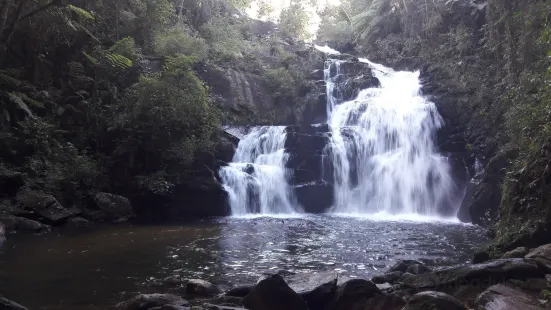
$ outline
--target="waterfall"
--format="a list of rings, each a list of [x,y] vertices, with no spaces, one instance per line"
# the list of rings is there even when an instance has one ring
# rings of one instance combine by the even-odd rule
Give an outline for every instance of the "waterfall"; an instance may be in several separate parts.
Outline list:
[[[320,169],[323,180],[298,184],[290,184],[293,171],[287,168],[289,152],[296,152],[296,147],[286,150],[287,132],[284,126],[256,127],[242,137],[231,164],[220,169],[219,175],[228,194],[232,215],[263,214],[287,214],[300,213],[302,208],[297,201],[294,191],[309,186],[313,189],[306,195],[317,195],[333,186],[332,206],[329,212],[343,214],[401,215],[408,219],[413,215],[436,217],[444,213],[449,215],[458,209],[460,202],[453,193],[457,192],[448,160],[438,153],[434,141],[436,131],[444,125],[434,103],[421,95],[420,72],[395,71],[364,59],[359,60],[370,67],[373,74],[380,82],[380,86],[361,90],[355,99],[343,102],[340,86],[348,78],[340,73],[350,64],[343,60],[329,59],[325,63],[324,76],[326,84],[328,125],[330,129],[328,143],[320,155],[322,162]],[[330,55],[338,55],[338,52],[326,47],[316,47]],[[306,190],[298,196],[302,204]],[[308,144],[315,140],[305,139],[302,143]],[[313,132],[306,132],[303,136],[308,137]],[[324,185],[316,189],[316,184]]]
[[[337,104],[333,91],[340,64],[338,60],[328,60],[326,67],[326,79],[328,94],[329,123],[332,129],[331,143],[326,147],[325,152],[332,164],[334,181],[335,201],[331,211],[336,213],[357,214],[413,214],[431,216],[438,216],[438,208],[453,203],[449,194],[454,187],[447,159],[437,153],[433,139],[437,129],[444,125],[434,103],[422,96],[418,72],[395,71],[380,65],[361,59],[370,65],[381,86],[362,90],[354,100]],[[332,65],[336,67],[333,71],[335,75],[330,74]]]
[[[249,214],[289,214],[298,212],[300,208],[298,207],[288,181],[289,173],[285,167],[288,157],[284,149],[286,138],[285,127],[280,126],[255,127],[239,143],[232,162],[227,167],[222,167],[219,173],[224,187],[228,193],[232,215],[239,216]]]

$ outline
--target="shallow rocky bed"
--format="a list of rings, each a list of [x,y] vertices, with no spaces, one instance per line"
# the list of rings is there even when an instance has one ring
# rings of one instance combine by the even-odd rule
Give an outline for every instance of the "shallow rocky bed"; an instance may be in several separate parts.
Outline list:
[[[257,283],[246,286],[235,287],[225,292],[216,286],[206,281],[197,279],[184,279],[176,274],[152,284],[165,288],[168,294],[139,294],[132,298],[115,305],[113,309],[126,310],[167,310],[171,309],[212,310],[238,309],[261,310],[366,310],[374,309],[397,310],[421,310],[428,309],[439,310],[480,309],[491,310],[524,309],[545,309],[550,295],[548,290],[551,270],[551,243],[531,250],[518,249],[506,254],[502,258],[475,264],[468,264],[444,268],[432,271],[420,262],[413,260],[399,261],[382,275],[376,276],[370,280],[364,279],[343,277],[334,272],[299,274],[282,271],[262,277]],[[0,296],[0,308],[20,310],[26,308]]]

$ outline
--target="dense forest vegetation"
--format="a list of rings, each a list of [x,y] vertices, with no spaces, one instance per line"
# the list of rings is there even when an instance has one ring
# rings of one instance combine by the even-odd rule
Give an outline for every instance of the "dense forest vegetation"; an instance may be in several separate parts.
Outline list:
[[[233,0],[173,1],[165,0],[5,0],[0,2],[0,149],[2,196],[0,213],[16,213],[21,202],[14,198],[20,187],[53,195],[65,208],[94,206],[91,198],[98,192],[113,192],[130,198],[135,210],[145,218],[173,212],[170,206],[181,205],[176,213],[186,215],[224,214],[224,209],[211,210],[207,205],[220,205],[225,193],[216,180],[217,159],[230,160],[234,141],[220,129],[227,124],[293,124],[313,121],[311,116],[324,106],[319,73],[324,58],[301,39],[314,40],[348,53],[364,56],[397,69],[421,69],[427,94],[435,97],[448,129],[440,145],[442,151],[461,153],[472,177],[476,176],[475,163],[479,163],[485,170],[466,198],[474,223],[494,226],[498,246],[492,250],[505,251],[518,244],[545,242],[551,220],[550,161],[549,53],[551,46],[550,4],[540,1],[346,0],[337,5],[305,0],[296,0],[280,7],[269,1]],[[249,18],[246,13],[252,7],[262,21]]]
[[[5,0],[0,3],[0,47],[1,165],[4,199],[0,208],[1,213],[19,213],[20,199],[11,199],[20,187],[53,195],[64,207],[95,208],[91,198],[99,191],[114,192],[130,198],[135,210],[145,218],[168,215],[171,206],[184,204],[175,213],[188,216],[226,213],[222,208],[208,205],[222,205],[226,195],[216,180],[216,158],[231,159],[233,143],[221,130],[222,124],[255,124],[279,122],[296,122],[309,103],[307,94],[316,86],[302,81],[302,76],[309,73],[310,67],[319,67],[320,57],[311,53],[312,48],[298,43],[289,37],[294,32],[280,31],[274,23],[254,21],[242,14],[247,2],[143,0],[111,1],[26,0],[18,1]],[[261,112],[251,103],[263,100],[270,103]]]

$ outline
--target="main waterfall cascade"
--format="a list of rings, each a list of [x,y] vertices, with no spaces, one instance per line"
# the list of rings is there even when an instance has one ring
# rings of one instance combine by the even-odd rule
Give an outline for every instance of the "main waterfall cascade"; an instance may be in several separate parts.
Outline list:
[[[255,127],[240,142],[233,158],[233,162],[220,170],[219,174],[225,189],[228,191],[232,215],[240,216],[250,214],[289,214],[299,212],[300,209],[297,204],[288,182],[289,171],[284,167],[289,155],[285,153],[284,146],[286,138],[285,127],[281,126]]]
[[[327,122],[330,126],[329,142],[323,151],[324,167],[330,166],[332,180],[325,180],[334,186],[334,203],[329,212],[343,214],[389,214],[439,216],[439,209],[443,206],[457,210],[461,201],[454,201],[455,186],[447,159],[437,153],[433,139],[437,129],[444,125],[434,103],[422,96],[418,72],[396,71],[360,58],[371,67],[373,74],[380,82],[380,87],[362,89],[354,100],[343,102],[338,97],[338,81],[342,61],[329,59],[326,63],[324,74],[327,94]],[[232,215],[261,214],[285,214],[301,212],[302,208],[298,204],[289,182],[292,172],[285,167],[289,156],[285,151],[286,132],[284,126],[256,127],[240,141],[232,163],[220,170],[221,181],[229,194]],[[328,55],[337,53],[332,50],[325,48]]]
[[[434,103],[422,96],[418,72],[398,72],[360,58],[370,65],[381,86],[362,90],[356,99],[335,105],[337,100],[333,95],[328,99],[329,123],[332,129],[331,142],[326,149],[327,156],[332,162],[335,192],[335,200],[332,212],[350,214],[370,214],[377,213],[400,214],[414,214],[430,216],[438,216],[440,207],[455,203],[450,195],[455,186],[447,160],[436,152],[433,137],[437,129],[444,125]],[[328,67],[336,66],[336,74],[326,80],[328,90],[334,88],[334,80],[338,74],[339,61],[329,61]]]

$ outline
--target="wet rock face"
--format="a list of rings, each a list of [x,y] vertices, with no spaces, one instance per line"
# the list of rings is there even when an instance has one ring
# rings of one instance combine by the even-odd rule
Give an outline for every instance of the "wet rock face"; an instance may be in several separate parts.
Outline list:
[[[12,231],[16,231],[36,233],[44,232],[50,230],[50,226],[40,223],[36,221],[20,217],[12,216],[8,216],[0,218],[0,223],[3,223],[6,231],[8,232]]]
[[[339,286],[334,301],[329,309],[336,310],[344,309],[349,310],[357,310],[366,309],[367,306],[371,298],[384,295],[382,293],[379,289],[373,282],[367,280],[357,279],[352,279]]]
[[[295,292],[291,289],[280,275],[272,275],[260,281],[251,292],[243,300],[244,307],[251,310],[279,310],[283,309],[290,310],[308,310],[308,307],[305,301]]]
[[[447,268],[419,275],[406,274],[397,282],[404,287],[411,288],[418,291],[422,290],[446,288],[449,289],[465,285],[474,285],[478,287],[488,286],[493,283],[502,282],[511,279],[525,279],[533,277],[543,277],[548,270],[539,266],[535,261],[517,258],[510,259],[500,259],[484,263]]]
[[[164,309],[171,306],[176,307],[187,309],[188,302],[180,297],[174,295],[168,294],[140,294],[126,301],[120,303],[115,306],[114,309],[121,310],[145,310],[156,309],[158,306],[158,309]]]
[[[289,286],[305,300],[309,309],[321,309],[330,302],[337,289],[337,281],[338,275],[334,272],[323,272],[325,273],[303,274],[299,274],[288,277],[285,279]]]
[[[466,310],[467,308],[459,301],[453,297],[444,293],[431,291],[425,291],[417,294],[411,297],[407,304],[402,310],[425,310],[429,309],[434,310]]]
[[[330,169],[324,150],[330,141],[329,137],[330,131],[328,124],[316,125],[290,126],[286,128],[287,134],[287,139],[285,144],[286,152],[290,155],[286,165],[290,170],[292,177],[290,182],[293,187],[298,202],[303,208],[305,212],[312,213],[324,213],[332,206],[334,198],[334,192],[332,182],[332,178],[326,174]]]
[[[332,65],[330,69],[330,76],[336,80],[336,86],[333,95],[340,102],[348,101],[354,99],[359,93],[363,89],[371,88],[380,86],[380,82],[373,74],[369,64],[360,62],[356,59],[350,59],[352,60],[341,61],[340,63]]]
[[[73,213],[66,209],[51,195],[40,192],[25,189],[19,192],[16,199],[22,205],[23,209],[28,210],[32,216],[43,219],[50,224],[60,224],[73,216]]]
[[[544,309],[539,305],[538,300],[534,294],[530,294],[519,289],[503,284],[499,284],[491,287],[480,295],[475,302],[475,308],[483,310],[514,310],[518,309],[529,310]]]
[[[94,199],[98,208],[107,213],[109,217],[116,219],[123,217],[130,217],[134,215],[134,212],[129,200],[127,198],[117,195],[106,193],[97,193]]]
[[[28,309],[19,304],[15,302],[1,296],[0,297],[0,309],[5,310],[26,310]]]

